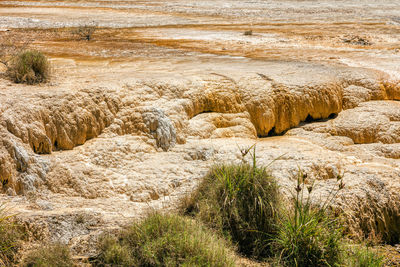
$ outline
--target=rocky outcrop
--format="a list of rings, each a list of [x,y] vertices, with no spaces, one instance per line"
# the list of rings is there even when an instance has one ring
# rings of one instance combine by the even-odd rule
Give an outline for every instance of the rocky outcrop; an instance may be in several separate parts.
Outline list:
[[[87,140],[99,135],[105,127],[109,126],[118,110],[118,106],[117,99],[106,92],[98,91],[90,92],[51,94],[43,94],[33,95],[29,104],[21,102],[9,103],[10,106],[2,113],[1,117],[2,125],[12,134],[31,146],[34,153],[41,154],[46,154],[50,153],[54,150],[66,150],[82,144]]]
[[[152,108],[147,110],[142,113],[143,120],[149,130],[151,135],[153,136],[156,141],[157,147],[161,147],[164,151],[168,151],[168,149],[176,144],[176,131],[174,126],[169,118],[165,114],[162,109],[156,108]]]
[[[347,215],[349,233],[361,237],[376,235],[388,242],[397,242],[399,213],[397,208],[399,187],[398,159],[400,154],[398,145],[398,103],[387,99],[397,99],[396,87],[383,86],[379,75],[371,71],[349,68],[330,68],[314,64],[290,65],[276,62],[256,72],[239,71],[233,74],[205,74],[179,79],[174,78],[134,79],[121,88],[93,88],[68,92],[61,90],[25,93],[23,99],[16,90],[13,98],[1,98],[0,133],[0,172],[2,190],[9,195],[20,195],[34,199],[19,204],[46,223],[46,236],[58,236],[66,242],[77,244],[82,240],[71,232],[77,227],[78,234],[90,240],[92,231],[73,223],[70,218],[60,216],[64,210],[78,209],[98,213],[110,222],[119,222],[142,215],[148,207],[159,208],[165,206],[172,208],[178,199],[193,188],[213,163],[242,161],[241,149],[257,144],[257,162],[270,168],[272,173],[278,180],[283,192],[288,193],[294,186],[296,173],[300,168],[319,184],[315,192],[324,197],[332,186],[338,173],[344,173],[345,188],[334,204]],[[65,231],[54,226],[59,221],[65,221],[70,230]],[[34,224],[27,214],[26,223],[34,228]],[[47,214],[58,214],[58,220]]]
[[[138,80],[130,85],[120,89],[108,89],[82,90],[78,92],[52,92],[29,94],[23,102],[16,99],[6,99],[0,119],[3,133],[2,179],[4,190],[10,187],[17,192],[23,192],[22,188],[32,189],[36,183],[43,184],[46,179],[42,177],[45,170],[40,171],[39,178],[22,174],[28,171],[28,158],[36,158],[35,154],[49,154],[53,151],[70,150],[103,133],[104,136],[123,135],[141,135],[147,143],[164,151],[171,149],[176,143],[183,144],[189,138],[211,138],[238,137],[253,138],[279,134],[306,121],[330,118],[334,115],[340,113],[337,118],[326,123],[313,124],[303,127],[308,131],[326,133],[335,136],[347,136],[357,143],[370,143],[375,142],[396,143],[398,134],[396,119],[398,115],[393,102],[362,102],[366,100],[392,97],[396,100],[397,94],[394,86],[383,86],[378,75],[368,71],[359,73],[349,67],[345,70],[312,65],[290,66],[296,71],[284,77],[277,73],[275,67],[284,67],[274,62],[269,76],[259,73],[237,73],[234,78],[218,73],[182,80]],[[366,116],[371,108],[379,110],[371,116]],[[305,73],[314,71],[312,76],[304,79]],[[24,144],[30,145],[30,150],[21,150]],[[7,144],[10,139],[14,140],[12,145]],[[348,108],[355,107],[341,112],[344,107]]]
[[[338,136],[346,136],[352,139],[354,143],[359,144],[378,143],[391,144],[400,142],[400,110],[399,112],[400,103],[393,101],[372,101],[368,102],[362,103],[357,107],[341,112],[338,117],[328,122],[318,123],[308,125],[303,128],[309,131],[318,132],[323,132]]]

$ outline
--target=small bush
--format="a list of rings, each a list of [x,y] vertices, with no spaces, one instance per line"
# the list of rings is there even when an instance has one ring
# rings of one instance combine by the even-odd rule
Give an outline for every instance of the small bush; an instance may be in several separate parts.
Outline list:
[[[331,266],[340,261],[340,241],[342,237],[341,233],[337,227],[336,221],[331,219],[319,211],[311,209],[307,211],[303,209],[297,218],[291,217],[285,220],[280,229],[276,238],[276,244],[279,251],[278,254],[283,262],[289,266]]]
[[[93,23],[90,24],[82,25],[72,31],[72,34],[76,35],[78,38],[83,40],[90,41],[92,38],[92,36],[97,29],[97,25]]]
[[[270,252],[270,241],[277,228],[277,217],[280,207],[280,200],[278,187],[274,179],[270,176],[265,168],[259,168],[255,166],[255,159],[252,165],[245,163],[237,165],[226,165],[214,166],[208,174],[203,180],[198,189],[183,205],[184,213],[192,215],[209,226],[218,230],[238,245],[239,251],[245,255],[260,258],[269,256]]]
[[[347,259],[346,266],[353,267],[380,267],[384,266],[384,257],[375,252],[371,249],[367,247],[357,247],[354,249],[349,250],[351,251],[349,255],[347,255]]]
[[[0,206],[0,266],[6,266],[10,265],[14,262],[16,254],[18,250],[20,241],[23,236],[21,229],[17,225],[12,222],[11,217],[7,215],[4,206]]]
[[[54,244],[54,245],[42,247],[28,254],[23,263],[23,266],[30,267],[55,267],[53,266],[62,267],[69,267],[74,266],[69,249],[67,246],[59,244]]]
[[[342,189],[344,185],[341,176],[338,176],[339,185],[339,189],[332,192],[321,206],[316,206],[311,203],[312,195],[313,185],[306,185],[305,180],[307,176],[300,173],[297,180],[296,193],[293,199],[293,209],[288,211],[286,218],[282,219],[277,235],[274,241],[276,252],[282,262],[288,266],[304,267],[309,266],[333,266],[340,263],[342,255],[341,246],[343,236],[340,221],[327,213],[327,208],[336,196],[338,191]],[[309,194],[307,197],[303,197],[306,187]]]
[[[191,219],[176,215],[163,215],[155,213],[150,215],[141,222],[135,223],[125,230],[119,235],[119,239],[108,237],[102,239],[100,245],[99,265],[109,264],[123,266],[222,266],[235,266],[235,258],[224,241],[198,223]]]
[[[39,51],[28,50],[21,53],[13,59],[11,63],[7,66],[7,70],[6,74],[16,83],[20,83],[33,84],[44,82],[48,80],[50,72],[50,66],[48,61],[46,57]]]

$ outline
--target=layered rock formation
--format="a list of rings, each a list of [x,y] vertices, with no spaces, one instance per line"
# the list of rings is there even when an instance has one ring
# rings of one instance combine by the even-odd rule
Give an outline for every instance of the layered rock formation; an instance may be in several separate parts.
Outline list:
[[[258,164],[267,164],[277,158],[270,168],[286,191],[291,189],[295,172],[302,169],[319,181],[321,193],[329,189],[338,173],[345,173],[346,189],[337,205],[351,214],[355,233],[374,231],[390,241],[396,241],[398,213],[397,206],[398,175],[396,155],[398,104],[392,101],[380,101],[396,95],[381,83],[378,73],[345,67],[335,68],[312,64],[292,65],[292,75],[279,76],[280,69],[287,69],[287,63],[271,63],[264,69],[257,69],[261,73],[237,72],[232,79],[226,74],[210,74],[170,80],[160,79],[138,79],[119,89],[87,89],[76,92],[35,92],[18,96],[19,92],[13,90],[14,98],[5,97],[1,118],[2,146],[2,191],[10,195],[28,195],[32,193],[45,198],[55,194],[61,197],[62,203],[50,201],[50,210],[56,210],[65,205],[65,198],[86,202],[82,207],[94,209],[98,212],[105,212],[92,201],[120,201],[121,207],[149,203],[156,205],[175,199],[187,192],[214,162],[240,160],[240,147],[257,143]],[[349,94],[355,107],[349,108]],[[283,137],[268,137],[287,132]],[[119,205],[107,210],[122,210]],[[126,208],[130,215],[139,215]],[[291,129],[304,123],[301,128]],[[392,210],[384,211],[379,206]],[[364,103],[366,99],[377,99]]]

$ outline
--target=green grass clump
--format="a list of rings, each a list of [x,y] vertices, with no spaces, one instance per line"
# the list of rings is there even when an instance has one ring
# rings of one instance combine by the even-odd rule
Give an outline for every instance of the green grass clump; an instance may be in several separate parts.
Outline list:
[[[274,243],[277,254],[281,262],[288,266],[304,267],[309,266],[334,266],[341,263],[343,254],[341,249],[343,236],[341,224],[339,220],[328,213],[327,208],[331,202],[336,196],[338,191],[342,189],[344,185],[341,181],[341,177],[338,175],[339,189],[331,192],[325,202],[318,206],[312,205],[312,195],[313,185],[308,185],[304,182],[307,176],[300,173],[297,181],[296,194],[293,198],[293,209],[287,211],[280,224],[278,233],[274,239]],[[304,192],[307,187],[308,197],[304,197]]]
[[[189,198],[184,201],[183,208],[185,214],[190,214],[210,227],[216,229],[221,232],[238,246],[239,252],[252,257],[259,258],[263,258],[270,255],[270,240],[277,230],[277,217],[280,207],[280,200],[278,187],[275,181],[269,174],[266,169],[257,167],[254,160],[252,165],[244,163],[237,165],[224,165],[214,166],[201,183],[197,191]]]
[[[124,239],[121,235],[121,239],[117,239],[116,237],[112,236],[103,236],[99,243],[99,249],[100,253],[98,261],[99,265],[107,264],[125,266],[133,266],[137,265],[136,261],[133,255],[129,245],[125,243]]]
[[[50,65],[46,57],[41,52],[32,50],[27,50],[17,55],[11,62],[7,68],[6,74],[16,83],[36,84],[47,81],[49,79],[50,71]]]
[[[11,265],[14,261],[19,247],[20,241],[23,236],[21,229],[11,220],[11,216],[7,215],[4,206],[0,206],[0,266],[7,266]]]
[[[309,209],[302,207],[300,213],[297,217],[290,216],[284,220],[275,239],[275,244],[280,252],[276,253],[287,266],[332,266],[336,263],[340,262],[341,253],[340,242],[342,238],[342,234],[337,224],[336,220],[331,218],[322,212],[316,209]]]
[[[42,247],[28,254],[23,262],[22,266],[29,267],[55,267],[53,266],[62,267],[67,267],[74,266],[69,249],[67,246],[60,244],[54,244],[54,245]]]
[[[384,265],[384,257],[378,254],[378,253],[367,247],[357,247],[355,248],[350,250],[349,256],[348,254],[347,256],[346,265],[350,267],[383,267]]]
[[[194,220],[177,215],[164,215],[157,213],[153,213],[142,221],[133,224],[119,234],[118,238],[106,237],[101,240],[100,245],[100,254],[98,258],[99,265],[105,265],[110,264],[118,266],[219,266],[223,267],[228,266],[235,266],[235,258],[226,242]]]

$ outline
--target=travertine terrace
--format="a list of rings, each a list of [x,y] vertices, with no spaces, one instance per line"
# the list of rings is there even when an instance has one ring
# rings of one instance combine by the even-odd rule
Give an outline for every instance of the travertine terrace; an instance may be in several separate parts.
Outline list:
[[[334,203],[345,212],[350,232],[356,235],[376,235],[393,244],[399,243],[400,231],[400,100],[400,7],[399,1],[349,0],[297,1],[293,0],[249,1],[135,1],[95,0],[73,1],[0,1],[0,39],[31,40],[31,47],[42,51],[50,57],[53,68],[51,82],[35,86],[17,84],[0,77],[0,178],[2,182],[1,199],[17,213],[18,219],[25,223],[34,237],[68,243],[78,255],[89,256],[92,248],[88,245],[102,230],[115,228],[134,218],[141,218],[149,208],[172,209],[178,199],[194,188],[210,166],[217,162],[241,160],[240,149],[256,144],[258,164],[268,165],[286,195],[293,189],[295,173],[301,169],[317,180],[319,194],[323,197],[332,187],[338,174],[343,174],[346,186]],[[90,23],[98,27],[91,41],[81,40],[72,33],[75,28]],[[251,29],[253,35],[243,35]]]

